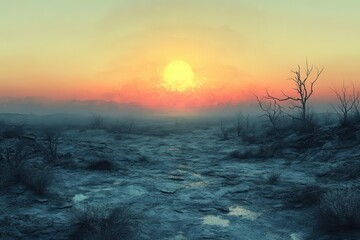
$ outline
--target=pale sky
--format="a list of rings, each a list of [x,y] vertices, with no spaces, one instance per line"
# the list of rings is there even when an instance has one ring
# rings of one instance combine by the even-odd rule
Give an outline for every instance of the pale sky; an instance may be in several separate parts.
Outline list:
[[[63,100],[68,99],[98,99],[122,102],[129,102],[152,106],[165,106],[170,102],[174,105],[210,105],[229,100],[242,101],[251,98],[253,92],[258,93],[268,88],[274,91],[290,88],[288,78],[292,76],[290,71],[306,61],[326,69],[318,82],[316,99],[332,95],[331,88],[339,87],[344,81],[360,86],[360,0],[304,0],[300,1],[290,0],[206,0],[189,1],[155,0],[101,0],[2,0],[0,4],[0,93],[2,97],[23,97],[30,96]],[[196,91],[184,94],[170,93],[160,88],[164,69],[172,60],[184,60],[191,66],[197,78],[203,84]]]

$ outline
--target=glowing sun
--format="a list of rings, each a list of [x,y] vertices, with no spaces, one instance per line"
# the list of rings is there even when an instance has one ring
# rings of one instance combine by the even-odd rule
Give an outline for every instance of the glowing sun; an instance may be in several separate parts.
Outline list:
[[[163,75],[163,81],[162,85],[166,90],[170,91],[174,91],[183,92],[187,90],[192,90],[197,87],[196,81],[195,80],[193,71],[189,64],[183,61],[179,60],[175,61],[173,61],[168,64],[165,69]]]

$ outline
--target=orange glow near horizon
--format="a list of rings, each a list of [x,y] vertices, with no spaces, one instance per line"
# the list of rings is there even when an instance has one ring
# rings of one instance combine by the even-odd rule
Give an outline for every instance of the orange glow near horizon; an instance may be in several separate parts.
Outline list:
[[[281,94],[281,90],[288,93],[293,92],[290,77],[299,64],[303,66],[306,60],[319,67],[324,66],[324,71],[315,87],[312,101],[326,101],[334,99],[333,89],[339,88],[344,83],[353,84],[360,89],[360,31],[353,31],[360,28],[360,18],[354,6],[360,7],[359,1],[340,2],[333,0],[320,0],[309,5],[304,2],[290,3],[278,0],[270,1],[265,0],[255,1],[231,0],[223,2],[211,1],[133,1],[129,0],[117,1],[109,0],[88,2],[83,0],[54,2],[29,0],[25,2],[7,1],[0,3],[0,98],[18,98],[31,97],[56,101],[79,100],[98,100],[137,105],[157,109],[195,109],[254,101],[254,94],[262,95],[266,89],[275,94]]]

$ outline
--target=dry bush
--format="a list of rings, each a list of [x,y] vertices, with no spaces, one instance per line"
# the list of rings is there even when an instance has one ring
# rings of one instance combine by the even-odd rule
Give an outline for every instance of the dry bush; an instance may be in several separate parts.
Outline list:
[[[105,126],[105,120],[104,116],[103,116],[99,114],[93,114],[90,121],[90,128],[93,129],[103,129]]]
[[[134,119],[130,118],[129,119],[125,119],[120,122],[121,121],[116,121],[116,122],[112,124],[108,130],[113,133],[131,133],[133,132],[135,127],[135,123]]]
[[[287,207],[294,208],[299,208],[310,207],[315,205],[319,203],[321,195],[322,195],[323,191],[319,186],[315,185],[294,185],[296,186],[287,187],[283,189],[275,191],[265,191],[264,194],[267,197],[282,200]]]
[[[354,86],[352,86],[352,89],[350,93],[348,92],[348,88],[343,84],[341,91],[335,90],[334,91],[339,102],[337,106],[333,108],[338,115],[341,126],[346,127],[350,125],[351,123],[351,114],[354,110],[355,112],[355,116],[357,116],[359,108],[359,100],[360,96],[358,92],[356,90]]]
[[[22,151],[18,148],[15,149],[7,148],[1,152],[0,155],[0,186],[4,187],[12,185],[19,183],[23,175],[25,166],[24,165],[24,156]]]
[[[225,126],[223,121],[220,122],[220,123],[218,135],[222,140],[228,140],[229,136],[229,131]]]
[[[266,89],[266,94],[265,98],[271,100],[279,102],[287,102],[291,105],[288,107],[292,110],[297,110],[297,114],[287,114],[295,119],[305,122],[309,121],[309,119],[308,108],[309,104],[308,103],[314,91],[314,86],[317,81],[322,73],[323,68],[320,69],[313,65],[309,66],[308,62],[306,60],[306,66],[302,69],[299,64],[296,70],[292,71],[293,75],[290,79],[293,83],[293,89],[295,90],[294,94],[288,94],[282,91],[282,97],[278,97],[271,95]],[[314,74],[314,68],[316,69],[316,73]]]
[[[58,157],[58,144],[60,135],[58,132],[50,130],[49,130],[45,132],[45,140],[47,144],[48,148],[48,156],[50,161],[53,161],[57,159]]]
[[[246,135],[251,131],[249,130],[253,130],[250,125],[250,116],[248,115],[244,117],[242,114],[238,114],[236,117],[236,119],[232,121],[233,127],[236,132],[236,133],[238,137],[243,137],[241,136]]]
[[[39,195],[43,195],[47,193],[53,181],[53,174],[47,169],[40,169],[32,167],[28,167],[23,169],[23,171],[21,179],[21,183],[26,186],[35,193]]]
[[[267,101],[266,103],[264,100],[264,98],[259,98],[260,97],[256,96],[257,101],[260,108],[264,113],[259,117],[266,117],[269,121],[271,123],[273,131],[278,129],[278,120],[282,113],[282,109],[280,105],[278,103],[276,99],[272,99]]]
[[[360,194],[358,189],[347,188],[341,189],[333,190],[324,194],[321,199],[319,221],[320,219],[320,226],[329,231],[337,231],[356,230],[360,230]]]
[[[308,207],[313,206],[319,202],[320,200],[321,195],[323,191],[319,186],[315,185],[307,185],[303,186],[297,186],[292,189],[292,193],[286,201],[295,207]]]
[[[87,206],[75,212],[73,222],[75,226],[75,230],[69,239],[79,240],[83,239],[100,240],[121,240],[132,239],[139,233],[138,229],[140,221],[140,217],[136,214],[132,213],[129,208],[124,207],[120,207],[108,210],[99,207]]]
[[[52,182],[52,175],[50,171],[46,169],[40,169],[28,166],[24,161],[25,157],[21,152],[21,150],[6,149],[5,153],[0,154],[0,187],[5,188],[13,185],[20,184],[26,186],[35,193],[41,195],[46,193],[48,189]]]
[[[5,138],[16,138],[21,139],[25,132],[25,123],[19,122],[21,123],[11,123],[7,124],[6,128],[7,129],[2,132],[2,136]]]

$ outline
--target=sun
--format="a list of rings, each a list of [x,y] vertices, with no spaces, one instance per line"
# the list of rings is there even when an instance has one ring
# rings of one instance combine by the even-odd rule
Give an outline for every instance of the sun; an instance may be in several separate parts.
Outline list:
[[[175,91],[179,92],[183,92],[187,90],[192,90],[196,88],[197,86],[193,71],[189,64],[184,61],[180,60],[176,60],[169,63],[166,67],[163,74],[163,81],[162,85],[166,90],[175,92]]]

